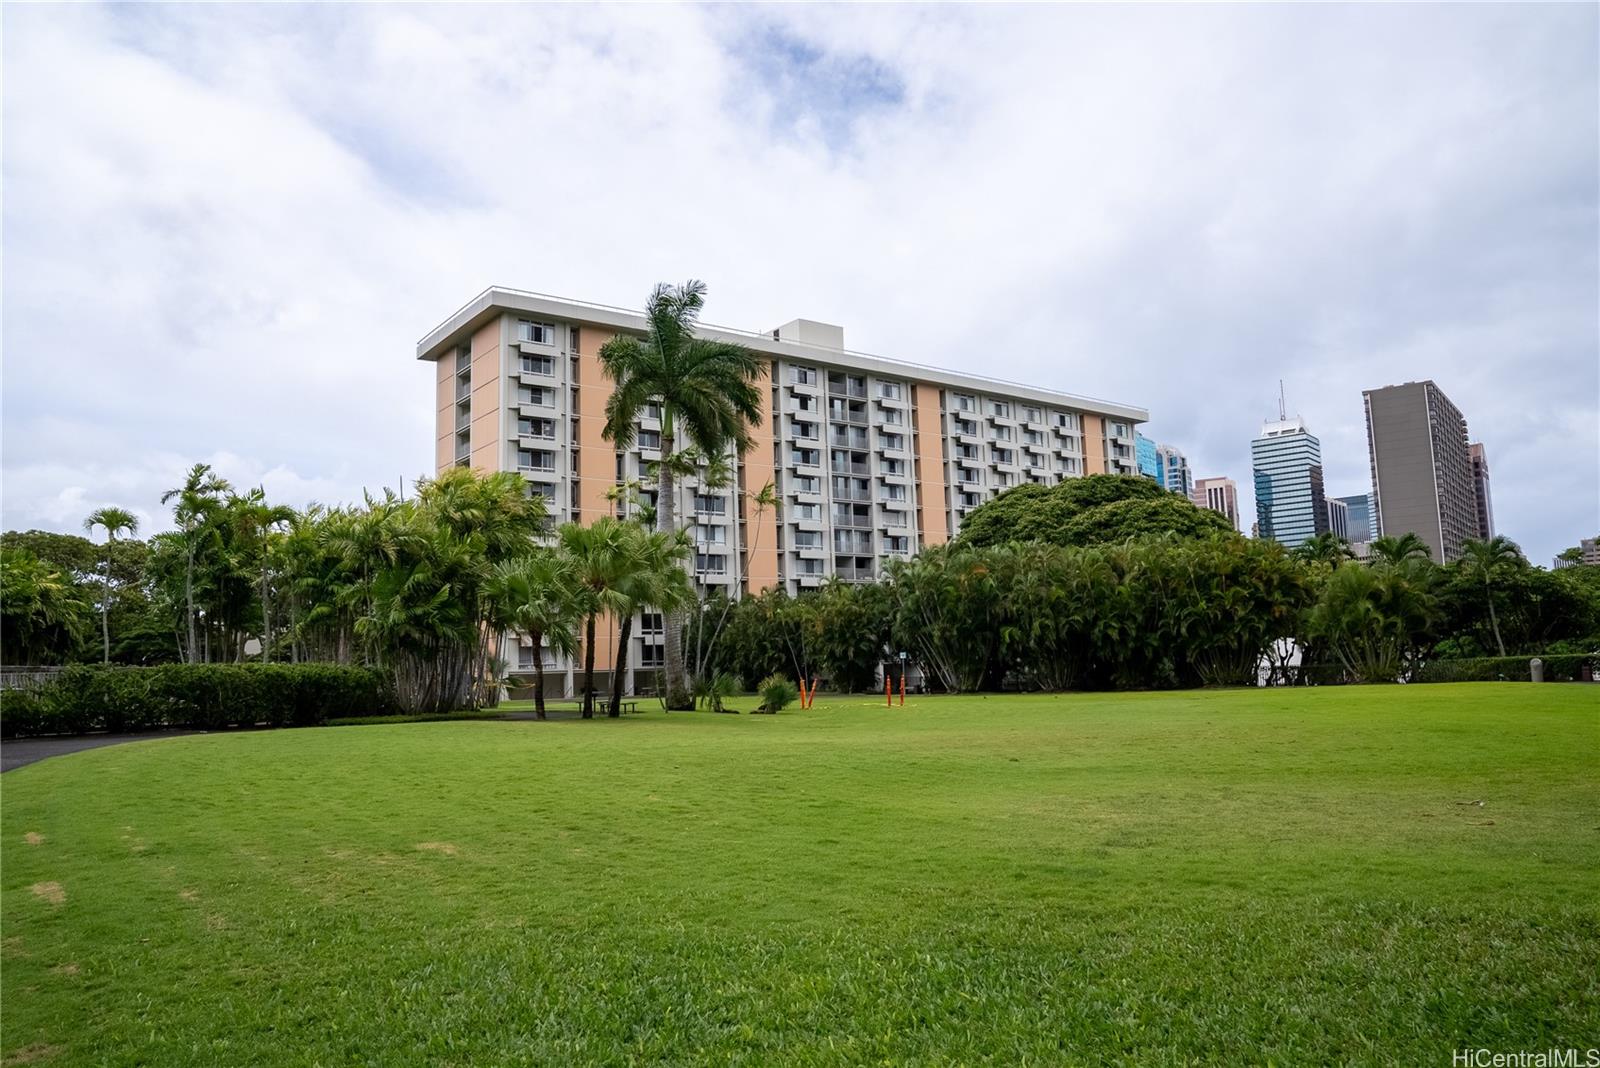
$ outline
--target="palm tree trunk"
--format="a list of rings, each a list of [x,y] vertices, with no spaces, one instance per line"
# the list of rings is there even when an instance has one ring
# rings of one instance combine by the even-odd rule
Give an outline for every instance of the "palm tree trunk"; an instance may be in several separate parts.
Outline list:
[[[1499,657],[1505,658],[1506,652],[1498,626],[1490,585],[1486,577],[1485,585],[1486,599],[1488,606],[1492,629],[1496,641]]]
[[[534,667],[535,687],[534,700],[536,719],[541,720],[546,720],[544,668],[542,654],[542,632],[534,631],[529,634],[535,651],[534,658]]]
[[[596,615],[591,613],[586,620],[585,629],[585,666],[582,707],[582,718],[593,718],[595,641],[596,623]]]
[[[264,566],[261,578],[261,593],[263,605],[263,626],[262,649],[263,663],[270,663],[271,618],[270,613],[270,603],[268,589],[268,573]]]
[[[607,714],[609,718],[619,718],[624,676],[627,670],[629,646],[634,618],[631,613],[621,622],[620,639],[612,685],[611,697]]]
[[[194,557],[192,545],[186,554],[186,587],[185,591],[188,635],[188,663],[197,663],[198,646],[193,587]]]
[[[104,665],[109,665],[109,657],[110,649],[108,616],[110,589],[110,572],[111,566],[110,541],[108,537],[106,562],[102,594],[103,661]]]
[[[666,683],[665,706],[667,710],[693,710],[694,703],[687,684],[682,641],[684,618],[681,608],[666,612],[665,622],[664,673]],[[664,411],[662,438],[662,460],[658,465],[657,530],[676,534],[675,480],[669,463],[674,445],[674,435],[667,428],[670,424]]]

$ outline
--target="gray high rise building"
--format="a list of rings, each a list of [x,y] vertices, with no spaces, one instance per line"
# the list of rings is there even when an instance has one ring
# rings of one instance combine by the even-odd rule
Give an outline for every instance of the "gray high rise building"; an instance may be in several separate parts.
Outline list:
[[[1472,469],[1478,534],[1477,539],[1486,541],[1490,540],[1495,536],[1489,468],[1483,443],[1469,443],[1469,453]]]
[[[1255,489],[1258,536],[1276,541],[1293,549],[1328,529],[1328,512],[1325,501],[1319,438],[1311,434],[1302,419],[1297,418],[1265,423],[1260,436],[1252,442],[1252,461]]]
[[[1460,411],[1431,380],[1364,391],[1372,483],[1372,519],[1375,536],[1398,536],[1413,532],[1427,544],[1435,561],[1446,562],[1460,556],[1462,543],[1480,532],[1466,422]]]

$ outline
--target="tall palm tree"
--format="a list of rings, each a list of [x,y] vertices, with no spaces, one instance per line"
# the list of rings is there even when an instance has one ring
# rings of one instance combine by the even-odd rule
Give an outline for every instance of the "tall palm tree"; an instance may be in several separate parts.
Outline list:
[[[632,533],[639,530],[638,525],[602,515],[588,526],[572,523],[563,524],[557,531],[557,545],[572,563],[577,581],[578,603],[584,622],[584,677],[582,689],[582,717],[592,719],[594,707],[594,669],[597,619],[607,614],[620,616],[631,604],[625,593],[618,589],[619,583],[636,567],[632,557],[639,545]]]
[[[559,656],[575,656],[577,645],[577,623],[582,611],[578,588],[577,570],[571,557],[563,552],[542,548],[527,556],[499,564],[491,584],[491,595],[502,604],[506,625],[526,633],[534,649],[534,699],[536,718],[546,719],[543,649],[546,645]]]
[[[1492,589],[1492,580],[1496,573],[1506,567],[1524,562],[1518,545],[1503,536],[1497,535],[1487,541],[1468,539],[1463,544],[1463,566],[1482,579],[1492,630],[1500,658],[1507,655],[1498,625]]]
[[[246,544],[258,559],[260,588],[259,592],[262,604],[263,628],[261,641],[263,663],[271,663],[271,641],[272,629],[270,583],[271,545],[275,529],[295,518],[295,511],[287,506],[269,504],[265,499],[264,488],[258,487],[242,497],[237,497],[229,502],[229,509],[234,525]]]
[[[112,545],[120,533],[137,533],[138,519],[130,511],[113,506],[107,506],[94,511],[84,521],[84,530],[91,534],[96,526],[103,528],[107,534],[106,552],[102,582],[102,601],[101,605],[103,644],[103,664],[109,664],[110,647],[108,618],[110,595],[112,556]]]
[[[606,406],[605,437],[622,450],[633,446],[640,412],[653,400],[661,404],[661,452],[665,462],[658,464],[657,530],[670,533],[677,532],[675,450],[681,444],[691,445],[705,455],[720,456],[731,446],[741,454],[750,446],[750,428],[761,421],[762,391],[756,384],[766,365],[760,355],[737,343],[697,337],[694,330],[705,301],[706,285],[693,279],[680,286],[657,284],[646,305],[647,337],[619,336],[603,344],[598,354],[604,374],[615,384]],[[667,613],[665,663],[668,709],[690,709],[694,702],[687,685],[682,645],[682,610]]]
[[[672,534],[662,531],[648,532],[636,526],[630,537],[631,544],[622,559],[630,566],[627,571],[617,576],[614,586],[619,598],[620,635],[612,681],[612,690],[607,715],[612,718],[619,717],[635,615],[646,607],[659,608],[664,614],[678,610],[695,598],[693,588],[680,562],[691,551],[691,544],[684,533]]]
[[[185,603],[188,643],[186,659],[190,663],[199,663],[199,650],[194,592],[194,578],[196,557],[202,542],[212,531],[212,524],[220,512],[223,495],[231,490],[230,484],[212,471],[210,464],[198,463],[191,468],[182,486],[166,491],[160,500],[163,504],[174,502],[174,517],[185,550]]]
[[[1431,550],[1416,533],[1408,532],[1399,536],[1386,536],[1378,538],[1370,544],[1370,558],[1372,562],[1394,565],[1399,565],[1415,559],[1431,559]]]

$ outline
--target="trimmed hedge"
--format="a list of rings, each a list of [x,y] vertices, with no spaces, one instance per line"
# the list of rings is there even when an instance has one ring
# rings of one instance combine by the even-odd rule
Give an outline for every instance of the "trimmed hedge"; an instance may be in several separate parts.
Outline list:
[[[1486,681],[1531,681],[1530,662],[1534,656],[1512,656],[1428,661],[1419,666],[1415,681],[1424,683]],[[1593,654],[1559,654],[1538,657],[1543,661],[1545,682],[1580,681],[1585,663],[1591,664],[1591,678],[1600,678],[1600,657]]]
[[[69,667],[39,690],[0,693],[0,735],[9,738],[51,734],[77,734],[97,731],[134,732],[172,728],[211,730],[233,727],[315,726],[335,717],[385,715],[397,710],[388,676],[374,669],[325,664],[179,664],[150,667]]]

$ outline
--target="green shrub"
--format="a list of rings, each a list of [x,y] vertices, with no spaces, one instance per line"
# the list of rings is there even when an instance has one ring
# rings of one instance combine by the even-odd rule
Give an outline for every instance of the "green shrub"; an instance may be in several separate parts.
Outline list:
[[[0,690],[0,736],[8,739],[56,732],[53,726],[55,715],[53,704],[44,692],[25,690]]]
[[[799,698],[798,688],[785,676],[775,673],[762,680],[757,691],[761,699],[761,703],[757,711],[765,713],[775,714]]]
[[[1512,656],[1463,659],[1442,659],[1425,662],[1417,669],[1415,682],[1531,681],[1530,662],[1533,656]],[[1585,663],[1591,665],[1591,678],[1600,675],[1600,654],[1556,654],[1542,656],[1545,681],[1579,681]]]
[[[329,664],[172,664],[146,668],[77,666],[66,669],[42,689],[31,693],[9,692],[0,697],[0,729],[7,737],[94,732],[132,732],[170,728],[214,730],[232,727],[319,725],[331,718],[383,715],[396,710],[389,678],[378,670]]]

